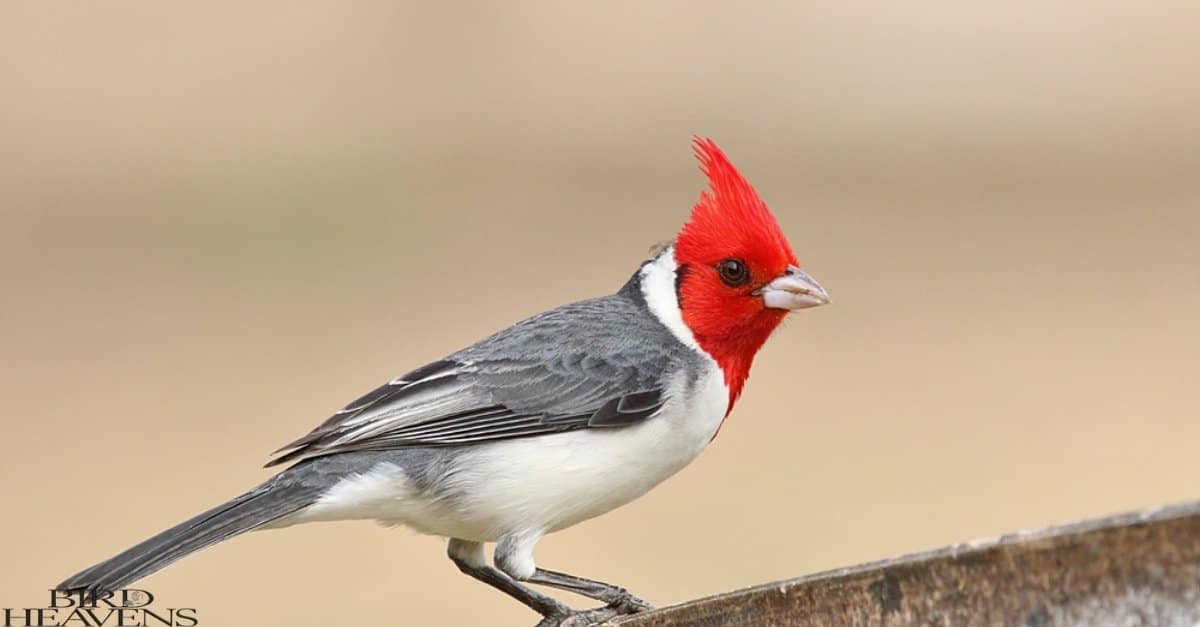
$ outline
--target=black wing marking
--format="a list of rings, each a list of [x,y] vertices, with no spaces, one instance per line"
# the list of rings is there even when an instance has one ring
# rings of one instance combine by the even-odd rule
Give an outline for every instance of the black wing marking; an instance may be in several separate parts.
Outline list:
[[[588,427],[603,427],[624,426],[640,422],[661,408],[663,401],[663,395],[661,390],[656,389],[629,394],[610,400],[591,415],[588,421]]]

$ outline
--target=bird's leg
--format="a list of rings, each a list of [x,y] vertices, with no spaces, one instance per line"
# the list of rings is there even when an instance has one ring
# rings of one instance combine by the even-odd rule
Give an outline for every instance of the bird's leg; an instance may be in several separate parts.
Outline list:
[[[511,596],[545,617],[564,616],[570,615],[572,611],[569,607],[550,597],[522,585],[499,570],[487,564],[482,544],[458,539],[450,539],[448,546],[448,556],[462,572]]]
[[[606,603],[608,607],[600,609],[621,614],[630,614],[652,608],[649,604],[620,587],[563,573],[537,568],[533,558],[533,549],[541,533],[511,534],[503,537],[496,543],[495,562],[498,568],[517,581],[545,585],[571,592]]]
[[[568,591],[604,602],[610,607],[623,614],[629,614],[651,609],[651,605],[621,587],[606,583],[537,567],[532,575],[523,579],[525,582],[544,585]]]

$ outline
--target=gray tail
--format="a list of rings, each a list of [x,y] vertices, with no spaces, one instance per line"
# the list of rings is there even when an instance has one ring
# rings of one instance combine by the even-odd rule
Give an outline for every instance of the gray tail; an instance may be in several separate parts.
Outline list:
[[[58,590],[94,593],[118,590],[192,553],[234,536],[261,526],[298,510],[314,501],[320,493],[316,486],[283,480],[281,475],[246,493],[162,532],[109,559],[77,573],[56,586]]]

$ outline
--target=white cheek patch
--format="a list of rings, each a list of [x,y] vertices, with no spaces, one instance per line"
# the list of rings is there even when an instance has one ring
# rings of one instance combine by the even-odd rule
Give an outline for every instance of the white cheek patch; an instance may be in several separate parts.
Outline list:
[[[680,342],[698,352],[703,353],[690,329],[683,320],[675,288],[677,265],[674,253],[674,247],[670,246],[663,251],[652,261],[641,269],[640,286],[644,297],[651,312]]]

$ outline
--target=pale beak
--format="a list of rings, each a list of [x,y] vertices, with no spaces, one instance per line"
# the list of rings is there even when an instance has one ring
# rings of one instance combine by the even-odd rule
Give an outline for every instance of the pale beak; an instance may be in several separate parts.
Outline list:
[[[826,291],[817,281],[797,267],[789,266],[787,272],[756,291],[755,294],[761,296],[765,307],[789,310],[797,310],[830,303],[830,299]]]

